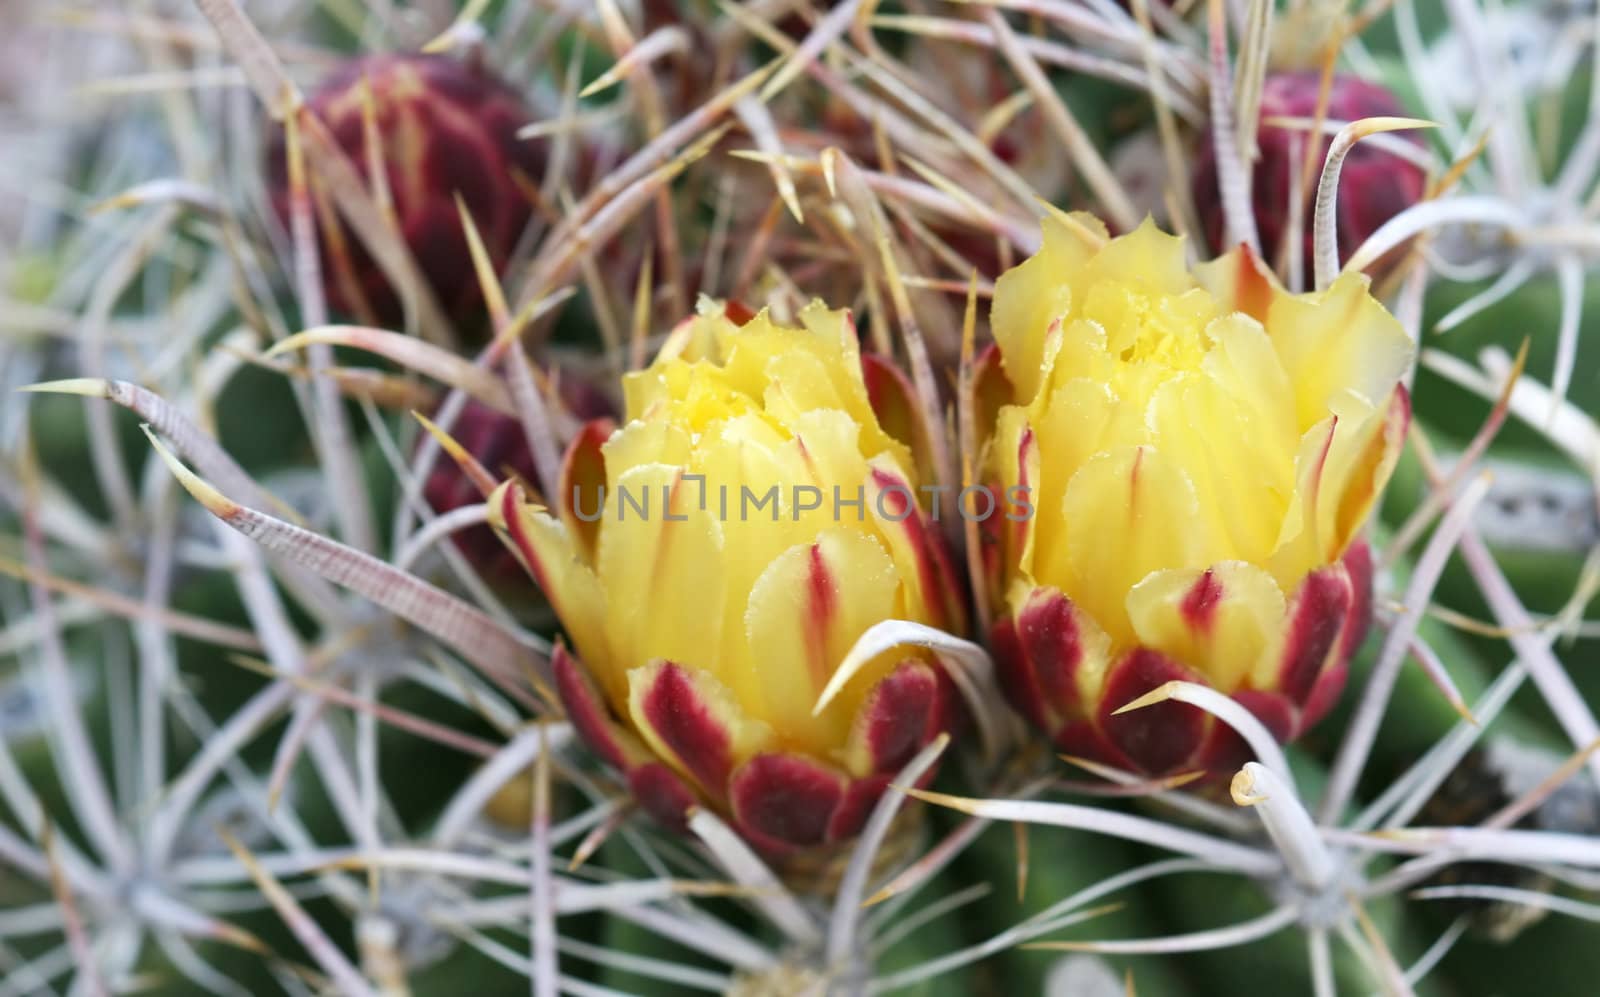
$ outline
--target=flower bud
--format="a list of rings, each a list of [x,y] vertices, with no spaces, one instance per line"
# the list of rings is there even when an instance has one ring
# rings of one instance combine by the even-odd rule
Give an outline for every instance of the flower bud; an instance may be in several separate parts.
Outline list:
[[[1320,169],[1333,139],[1327,135],[1313,148],[1303,127],[1283,127],[1267,124],[1271,118],[1311,119],[1315,114],[1321,75],[1314,70],[1270,74],[1264,81],[1259,113],[1258,149],[1252,177],[1252,207],[1266,261],[1274,264],[1279,260],[1289,217],[1291,193],[1300,182],[1300,171],[1308,154],[1314,159],[1302,211],[1302,286],[1311,287],[1313,266],[1313,205]],[[1366,140],[1355,145],[1345,158],[1338,187],[1337,214],[1337,242],[1341,265],[1379,226],[1422,199],[1426,177],[1417,165]],[[1397,99],[1383,86],[1341,73],[1332,80],[1326,119],[1345,122],[1376,116],[1405,116]],[[1214,147],[1208,130],[1203,139],[1193,177],[1195,199],[1208,243],[1215,253],[1224,251],[1225,223],[1220,199]],[[1388,141],[1421,144],[1413,135],[1390,135]]]
[[[513,177],[517,172],[536,185],[545,169],[539,145],[519,139],[516,132],[532,118],[520,95],[481,66],[434,54],[372,55],[343,63],[308,99],[307,108],[324,123],[359,174],[370,181],[362,80],[371,94],[373,125],[381,140],[383,170],[399,231],[446,312],[458,321],[468,319],[481,308],[482,299],[455,198],[460,194],[497,270],[505,264],[530,216],[531,204]],[[402,319],[400,300],[358,238],[341,222],[341,242],[349,255],[350,281],[342,281],[327,233],[321,233],[324,289],[332,308],[359,315],[364,307],[379,324],[394,326]],[[267,167],[273,208],[287,225],[289,200],[285,145],[281,129],[269,144]]]

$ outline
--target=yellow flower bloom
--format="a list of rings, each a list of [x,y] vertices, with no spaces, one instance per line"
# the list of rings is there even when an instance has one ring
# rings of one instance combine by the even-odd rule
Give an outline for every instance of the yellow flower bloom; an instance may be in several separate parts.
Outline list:
[[[1115,709],[1170,678],[1206,683],[1248,705],[1282,739],[1293,737],[1328,710],[1343,683],[1348,655],[1364,632],[1370,610],[1370,558],[1356,536],[1397,459],[1410,409],[1400,378],[1412,359],[1412,343],[1397,322],[1369,295],[1365,276],[1346,273],[1324,292],[1290,296],[1246,248],[1190,269],[1181,240],[1146,224],[1114,240],[1088,215],[1054,215],[1043,220],[1043,249],[997,282],[991,322],[1014,403],[999,410],[984,456],[990,479],[1006,489],[1024,488],[1032,514],[1001,523],[991,583],[992,637],[1008,692],[1018,708],[1065,748],[1150,772],[1224,766],[1243,748],[1228,730],[1194,708],[1172,703],[1114,718]]]
[[[626,423],[618,430],[592,423],[568,451],[555,512],[527,502],[509,481],[490,500],[491,517],[531,569],[562,620],[574,653],[561,649],[554,661],[560,695],[580,735],[627,777],[635,793],[662,821],[678,824],[690,804],[709,805],[729,816],[750,841],[772,852],[851,837],[897,768],[947,726],[954,704],[947,681],[927,650],[887,651],[869,660],[819,712],[818,698],[863,632],[889,619],[963,631],[965,607],[936,527],[920,508],[911,449],[884,430],[874,403],[905,413],[903,381],[875,360],[864,364],[849,315],[813,304],[800,313],[801,328],[778,326],[763,312],[741,325],[711,306],[675,329],[652,366],[625,377]]]

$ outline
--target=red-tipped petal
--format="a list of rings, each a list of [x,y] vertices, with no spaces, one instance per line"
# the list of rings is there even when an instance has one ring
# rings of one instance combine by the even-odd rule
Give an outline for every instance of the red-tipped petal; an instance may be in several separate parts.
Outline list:
[[[936,616],[929,622],[955,633],[964,633],[966,628],[966,609],[963,594],[947,547],[937,526],[911,499],[916,493],[907,480],[881,466],[873,466],[870,476],[868,501],[898,560],[905,555],[916,564],[917,579],[923,602]],[[960,515],[946,502],[938,509],[941,517]]]
[[[1129,653],[1111,669],[1106,681],[1100,707],[1099,725],[1109,741],[1146,773],[1159,776],[1177,770],[1194,756],[1206,733],[1210,717],[1192,705],[1168,701],[1118,716],[1110,714],[1136,698],[1169,681],[1180,680],[1204,684],[1204,678],[1157,652],[1139,648]]]
[[[974,424],[979,427],[993,426],[1001,408],[1014,402],[1014,390],[1004,371],[1001,354],[997,344],[991,342],[983,348],[974,361],[973,378]]]
[[[1007,567],[1013,569],[1019,566],[1031,569],[1031,565],[1022,565],[1022,560],[1038,511],[1031,506],[1038,499],[1040,450],[1038,441],[1031,426],[1022,433],[1018,442],[1017,465],[1017,478],[1013,493],[1004,495],[1009,516],[1002,515],[999,519],[1007,533],[1006,551]],[[1025,508],[1015,508],[1014,498],[1025,504]]]
[[[743,326],[756,316],[756,312],[741,301],[730,299],[724,303],[724,315],[730,321],[739,326]]]
[[[1346,552],[1343,563],[1350,582],[1351,598],[1349,610],[1340,645],[1340,657],[1346,660],[1352,656],[1364,640],[1370,627],[1372,612],[1373,566],[1370,548],[1365,540],[1356,540]]]
[[[740,767],[732,778],[729,795],[733,813],[742,830],[788,846],[803,847],[824,843],[833,814],[845,797],[846,779],[840,774],[804,756],[782,753],[756,755]]]
[[[854,721],[846,754],[851,770],[862,773],[897,771],[925,743],[938,732],[940,687],[937,675],[927,663],[913,658],[902,662],[870,690]]]
[[[524,500],[518,487],[510,482],[502,485],[499,494],[500,507],[499,512],[507,534],[541,591],[552,599],[556,597],[550,585],[550,578],[545,566],[537,553],[536,545],[529,534],[520,512],[520,506]]]
[[[1323,669],[1302,707],[1297,727],[1294,734],[1298,736],[1311,728],[1329,713],[1337,703],[1348,678],[1348,659],[1342,657]]]
[[[1296,726],[1295,707],[1282,695],[1254,690],[1241,690],[1232,697],[1248,709],[1273,735],[1280,743],[1287,742],[1295,732]]]
[[[592,558],[605,498],[606,469],[601,447],[614,433],[615,425],[610,419],[595,419],[584,424],[570,443],[563,458],[558,486],[560,495],[550,497],[551,507],[558,509],[568,528]]]
[[[1003,693],[1014,708],[1037,729],[1050,730],[1053,724],[1031,662],[1020,641],[1015,622],[1010,616],[1003,616],[996,620],[991,629],[990,644],[995,660],[997,677]]]
[[[808,624],[805,629],[814,688],[826,686],[830,665],[834,658],[829,649],[829,636],[838,626],[839,584],[835,566],[824,553],[821,543],[813,543],[809,549],[804,600],[804,617]]]
[[[844,797],[834,812],[827,833],[827,840],[831,842],[846,840],[857,835],[888,788],[895,780],[895,773],[880,773],[850,782],[846,788]],[[920,789],[929,787],[938,775],[939,765],[935,762],[916,781],[912,787]]]
[[[552,656],[552,667],[557,694],[569,719],[578,735],[601,759],[620,771],[627,771],[628,762],[615,725],[599,692],[579,662],[570,655],[563,643],[557,641]]]
[[[892,360],[874,353],[862,352],[860,360],[868,401],[883,430],[890,436],[909,445],[916,456],[919,471],[929,471],[927,433],[913,386],[904,372]]]
[[[1089,719],[1065,723],[1053,735],[1053,743],[1064,754],[1083,758],[1126,769],[1137,768],[1136,763],[1126,755],[1115,745]]]
[[[1310,573],[1301,584],[1291,603],[1287,619],[1288,626],[1276,689],[1297,703],[1304,704],[1334,649],[1345,624],[1352,600],[1350,579],[1341,565],[1335,565]]]
[[[681,832],[687,831],[687,811],[698,803],[694,793],[673,770],[664,763],[650,762],[633,768],[627,775],[630,791],[643,809],[667,828]]]
[[[1023,652],[1031,663],[1039,691],[1045,699],[1046,708],[1059,717],[1073,717],[1083,714],[1076,674],[1084,659],[1083,635],[1072,602],[1057,589],[1040,587],[1034,590],[1016,616],[1017,636]]]
[[[1265,322],[1277,284],[1268,267],[1248,245],[1242,245],[1239,250],[1241,258],[1235,293],[1235,302],[1238,309],[1260,322]]]
[[[699,683],[699,675],[672,662],[659,662],[654,667],[654,674],[644,676],[645,687],[638,691],[634,713],[635,721],[646,726],[708,792],[723,794],[732,769],[730,719],[723,716],[711,697],[704,695]]]
[[[893,780],[893,774],[886,773],[869,776],[851,782],[847,787],[843,797],[833,813],[826,834],[826,840],[831,842],[849,839],[858,834],[881,797]]]
[[[1195,759],[1195,765],[1205,770],[1210,779],[1228,778],[1246,762],[1254,759],[1254,754],[1243,739],[1228,724],[1213,721],[1210,733]],[[1252,712],[1280,743],[1285,743],[1296,733],[1297,709],[1284,697],[1276,694],[1242,689],[1232,697]]]

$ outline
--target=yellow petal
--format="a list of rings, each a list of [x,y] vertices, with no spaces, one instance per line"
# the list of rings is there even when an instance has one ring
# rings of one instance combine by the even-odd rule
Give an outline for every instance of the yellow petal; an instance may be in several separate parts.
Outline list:
[[[1038,530],[1053,530],[1058,520],[1055,516],[1038,516],[1041,471],[1037,441],[1030,424],[1027,410],[1019,406],[1007,406],[999,410],[994,436],[990,441],[987,460],[991,479],[999,484],[1004,505],[999,519],[992,520],[1001,539],[1000,564],[1000,579],[1010,579],[1019,574],[1031,576]],[[1004,596],[1007,591],[1002,580],[994,591],[997,596]],[[1008,513],[1016,518],[1005,519]]]
[[[790,494],[784,496],[785,504],[792,502],[791,521],[796,514],[808,525],[811,535],[836,523],[863,530],[871,518],[865,502],[865,483],[868,473],[868,464],[858,444],[861,427],[844,412],[833,410],[816,410],[798,414],[795,419],[793,441],[779,451],[790,463],[786,480]],[[808,485],[816,490],[801,494],[795,491],[795,485]],[[860,506],[852,505],[858,499],[863,500]]]
[[[670,422],[637,420],[627,424],[611,436],[601,447],[607,470],[608,483],[615,490],[619,477],[631,468],[647,464],[683,465],[688,463],[690,452],[690,439],[684,430]]]
[[[705,626],[717,628],[722,646],[741,649],[727,660],[720,676],[744,704],[763,702],[764,660],[743,653],[746,641],[745,616],[748,593],[767,566],[786,549],[813,539],[816,527],[811,522],[797,522],[792,514],[793,485],[803,466],[793,440],[759,416],[746,416],[722,423],[701,439],[696,450],[694,471],[704,477],[708,510],[717,517],[724,539],[720,568],[729,597],[724,600],[717,618],[704,616]]]
[[[1221,389],[1253,414],[1255,424],[1262,435],[1261,446],[1279,449],[1287,460],[1297,445],[1298,435],[1293,388],[1266,332],[1261,324],[1238,312],[1214,320],[1207,329],[1207,335],[1215,344],[1202,363],[1202,369]]]
[[[1275,299],[1265,325],[1296,393],[1297,428],[1302,432],[1326,417],[1337,395],[1349,392],[1376,408],[1385,402],[1398,379],[1410,364],[1414,346],[1400,324],[1368,292],[1368,278],[1354,272],[1342,274],[1325,292],[1297,296],[1281,295]]]
[[[1162,453],[1180,463],[1196,492],[1201,520],[1208,531],[1225,540],[1225,556],[1260,562],[1272,553],[1295,483],[1290,451],[1272,446],[1275,434],[1219,383],[1202,375],[1187,374],[1164,382],[1155,394],[1148,413],[1153,439]]]
[[[1394,396],[1381,408],[1375,409],[1353,392],[1343,391],[1330,398],[1331,415],[1308,430],[1302,438],[1296,458],[1296,493],[1285,515],[1275,551],[1266,563],[1282,586],[1291,590],[1307,572],[1338,560],[1349,545],[1398,458],[1408,412],[1404,394]]]
[[[801,309],[798,316],[802,326],[820,342],[831,348],[832,355],[838,357],[841,375],[846,376],[859,368],[859,338],[853,321],[848,311],[843,309],[830,309],[820,301],[814,299]]]
[[[1083,280],[1101,286],[1121,285],[1137,287],[1146,292],[1164,295],[1179,295],[1196,286],[1195,278],[1187,270],[1183,238],[1162,231],[1149,216],[1131,232],[1110,241],[1094,256],[1086,269]]]
[[[1353,475],[1370,451],[1369,445],[1383,430],[1385,412],[1351,392],[1342,392],[1333,399],[1330,406],[1338,422],[1332,445],[1323,469],[1317,519],[1318,552],[1323,563],[1330,563],[1342,553],[1343,543],[1338,526],[1343,500]]]
[[[512,481],[501,485],[487,502],[490,521],[514,551],[521,553],[582,660],[588,662],[614,705],[621,704],[625,686],[621,672],[609,669],[612,654],[605,626],[607,597],[593,569],[580,554],[580,547],[564,522],[531,503],[515,501]]]
[[[767,567],[751,590],[746,617],[748,653],[763,675],[762,704],[758,711],[786,744],[821,753],[844,744],[861,698],[898,658],[891,652],[862,670],[820,716],[812,717],[812,707],[839,663],[867,628],[893,616],[899,584],[892,560],[877,539],[858,531],[838,527],[821,532],[814,543],[799,544],[784,552]]]
[[[1093,617],[1121,648],[1130,646],[1134,635],[1125,608],[1126,593],[1152,571],[1168,568],[1199,568],[1223,558],[1215,556],[1220,545],[1199,519],[1195,491],[1180,465],[1152,446],[1118,449],[1092,458],[1073,476],[1060,507],[1067,542],[1039,552],[1041,579],[1063,579],[1062,591]]]
[[[1292,590],[1303,576],[1321,563],[1321,544],[1318,533],[1319,507],[1323,500],[1322,487],[1324,472],[1338,432],[1337,419],[1331,415],[1307,430],[1302,436],[1295,458],[1295,489],[1284,514],[1273,553],[1266,565],[1282,587]]]
[[[1092,456],[1106,450],[1137,445],[1149,439],[1142,403],[1127,404],[1130,400],[1119,395],[1114,386],[1089,378],[1072,378],[1062,382],[1052,392],[1047,404],[1033,414],[1033,422],[1039,432],[1045,500],[1052,505],[1067,481]]]
[[[1373,414],[1375,423],[1359,451],[1354,454],[1348,469],[1339,479],[1338,488],[1340,495],[1334,542],[1340,557],[1354,539],[1388,481],[1400,456],[1410,418],[1410,395],[1401,387],[1396,390],[1381,414]]]
[[[1285,598],[1276,581],[1263,569],[1241,561],[1224,561],[1206,569],[1172,569],[1155,572],[1133,587],[1127,598],[1127,612],[1140,643],[1206,675],[1215,687],[1228,694],[1236,690],[1273,641],[1273,636],[1284,626]]]
[[[719,521],[711,511],[700,510],[698,490],[682,481],[683,468],[660,464],[649,464],[625,470],[615,481],[616,496],[610,497],[598,544],[598,575],[607,595],[607,627],[619,669],[628,669],[655,658],[663,658],[718,674],[728,651],[717,640],[717,630],[702,621],[719,619],[725,591],[720,562],[722,539]]]
[[[1004,368],[1020,402],[1030,402],[1039,392],[1044,372],[1044,336],[1051,323],[1068,315],[1073,299],[1073,280],[1097,249],[1083,234],[1053,215],[1044,217],[1041,225],[1043,240],[1040,252],[998,277],[990,318],[993,332],[1001,351]]]

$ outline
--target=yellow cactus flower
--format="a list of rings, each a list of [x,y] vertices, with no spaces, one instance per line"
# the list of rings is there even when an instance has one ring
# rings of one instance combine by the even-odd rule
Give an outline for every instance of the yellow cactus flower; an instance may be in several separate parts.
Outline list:
[[[1393,468],[1410,414],[1401,380],[1414,352],[1405,330],[1369,294],[1367,277],[1347,272],[1323,292],[1289,295],[1246,247],[1190,269],[1182,241],[1147,223],[1113,240],[1092,216],[1056,214],[1044,219],[1042,250],[1000,278],[993,299],[992,327],[1013,403],[998,410],[983,456],[990,480],[1030,508],[996,524],[990,579],[991,636],[1003,684],[1015,706],[1066,750],[1154,774],[1192,769],[1230,770],[1244,749],[1235,734],[1194,707],[1173,703],[1114,717],[1115,710],[1165,681],[1179,679],[1208,684],[1247,705],[1281,740],[1294,737],[1330,709],[1344,683],[1349,654],[1364,634],[1370,613],[1371,557],[1357,535]]]
[[[956,699],[932,652],[919,648],[876,653],[816,710],[819,698],[864,632],[887,620],[903,620],[960,633],[966,626],[964,603],[936,525],[920,505],[910,442],[889,435],[877,410],[912,411],[903,379],[875,358],[862,358],[849,314],[812,303],[791,327],[708,304],[674,331],[651,367],[625,376],[625,425],[593,423],[571,444],[553,509],[527,502],[516,484],[508,481],[489,499],[491,519],[534,574],[562,621],[573,649],[558,648],[554,663],[559,694],[580,737],[626,776],[636,797],[663,822],[680,825],[690,805],[708,805],[727,816],[748,840],[771,854],[852,837],[895,771],[950,724]]]

